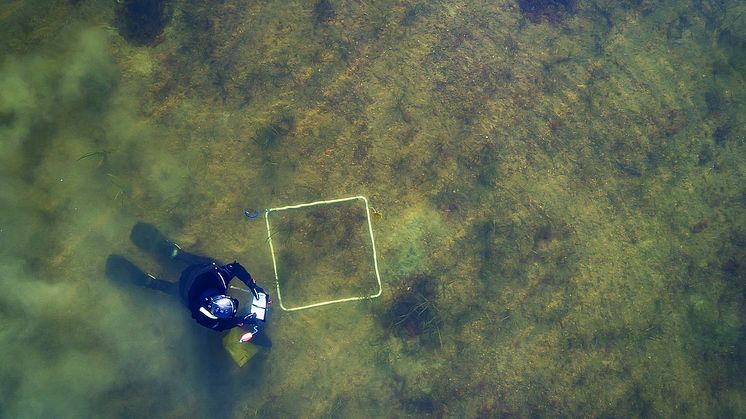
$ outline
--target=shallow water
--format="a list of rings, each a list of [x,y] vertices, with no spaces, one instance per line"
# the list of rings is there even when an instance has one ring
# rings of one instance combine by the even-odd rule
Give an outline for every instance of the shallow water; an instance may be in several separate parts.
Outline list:
[[[5,268],[0,280],[0,417],[272,417],[715,416],[746,416],[744,312],[746,254],[746,8],[742,1],[380,1],[250,2],[152,1],[147,19],[135,15],[129,0],[48,2],[12,0],[0,4],[0,258]],[[287,313],[276,307],[267,332],[274,345],[238,369],[223,348],[220,334],[196,326],[179,303],[149,290],[112,284],[103,274],[106,256],[119,253],[158,276],[175,280],[178,275],[135,247],[127,237],[136,221],[151,222],[187,250],[226,261],[240,260],[269,292],[277,292],[264,219],[245,219],[243,211],[356,195],[369,198],[383,291],[379,298]],[[279,280],[292,304],[375,293],[376,284],[363,212],[355,207],[324,206],[277,216]]]

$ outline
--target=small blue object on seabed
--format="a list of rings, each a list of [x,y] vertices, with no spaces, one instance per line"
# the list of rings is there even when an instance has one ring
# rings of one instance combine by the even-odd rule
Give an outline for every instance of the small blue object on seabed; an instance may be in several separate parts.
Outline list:
[[[260,214],[260,211],[258,210],[245,210],[243,213],[246,218],[249,219],[253,219],[257,218]]]

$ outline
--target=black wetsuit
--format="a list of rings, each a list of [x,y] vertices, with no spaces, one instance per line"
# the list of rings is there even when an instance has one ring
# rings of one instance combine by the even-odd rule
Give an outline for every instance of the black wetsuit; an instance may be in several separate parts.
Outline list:
[[[176,297],[180,297],[194,319],[201,325],[217,331],[227,330],[243,324],[244,329],[256,332],[264,327],[268,310],[265,313],[263,320],[258,320],[251,314],[231,317],[226,319],[214,318],[208,308],[211,297],[228,294],[229,283],[236,276],[256,295],[265,291],[256,285],[254,280],[242,265],[235,261],[227,265],[219,266],[213,259],[189,253],[171,241],[152,224],[138,223],[131,229],[130,238],[136,246],[148,252],[171,270],[177,272],[181,271],[180,279],[178,283],[158,278],[145,272],[121,255],[111,255],[107,258],[105,270],[108,277],[118,283],[127,283],[153,289]],[[253,343],[265,346],[272,346],[269,340],[263,332],[260,339],[253,338]]]
[[[215,263],[198,264],[189,266],[182,272],[179,282],[179,296],[190,311],[192,316],[199,324],[217,331],[226,330],[242,324],[246,326],[260,323],[255,318],[244,316],[239,316],[226,319],[212,319],[203,313],[200,308],[207,310],[207,305],[210,297],[222,294],[227,296],[229,283],[234,277],[238,277],[253,293],[263,292],[262,288],[258,287],[251,276],[241,264],[235,261],[223,266],[219,266]]]

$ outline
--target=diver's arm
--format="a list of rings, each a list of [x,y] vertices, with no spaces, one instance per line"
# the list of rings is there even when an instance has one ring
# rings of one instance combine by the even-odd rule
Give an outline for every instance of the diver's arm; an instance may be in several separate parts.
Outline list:
[[[237,277],[251,290],[254,295],[258,298],[257,293],[261,293],[265,291],[256,285],[255,281],[242,265],[236,261],[225,266],[230,270],[231,274]]]
[[[251,324],[255,321],[253,320],[255,316],[253,313],[246,316],[241,316],[235,317],[228,319],[221,319],[218,326],[215,330],[227,330],[237,326],[242,326],[245,324]]]

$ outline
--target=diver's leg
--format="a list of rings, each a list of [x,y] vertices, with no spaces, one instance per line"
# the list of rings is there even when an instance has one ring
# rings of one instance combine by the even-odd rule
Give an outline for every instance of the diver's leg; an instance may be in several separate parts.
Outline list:
[[[107,258],[105,271],[106,275],[112,280],[119,283],[123,283],[150,288],[172,295],[177,295],[177,284],[157,278],[143,271],[124,257],[117,255],[111,255]]]
[[[179,245],[171,241],[154,226],[146,223],[137,223],[132,229],[130,236],[133,243],[140,248],[149,252],[162,261],[167,262],[172,265],[175,269],[180,270],[184,269],[188,265],[213,263],[213,259],[189,253],[181,249]]]
[[[197,255],[184,251],[180,249],[174,259],[180,262],[187,266],[190,265],[203,265],[213,263],[218,263],[211,258],[203,256]]]
[[[147,287],[153,281],[154,277],[143,271],[127,259],[119,255],[110,255],[107,259],[105,269],[106,276],[115,282]]]
[[[154,278],[152,282],[148,287],[173,296],[178,297],[178,286],[176,283],[156,278]]]
[[[139,222],[132,228],[130,236],[131,241],[138,247],[146,251],[151,253],[158,258],[169,260],[177,256],[178,252],[180,251],[180,247],[166,238],[156,227],[150,224]]]

